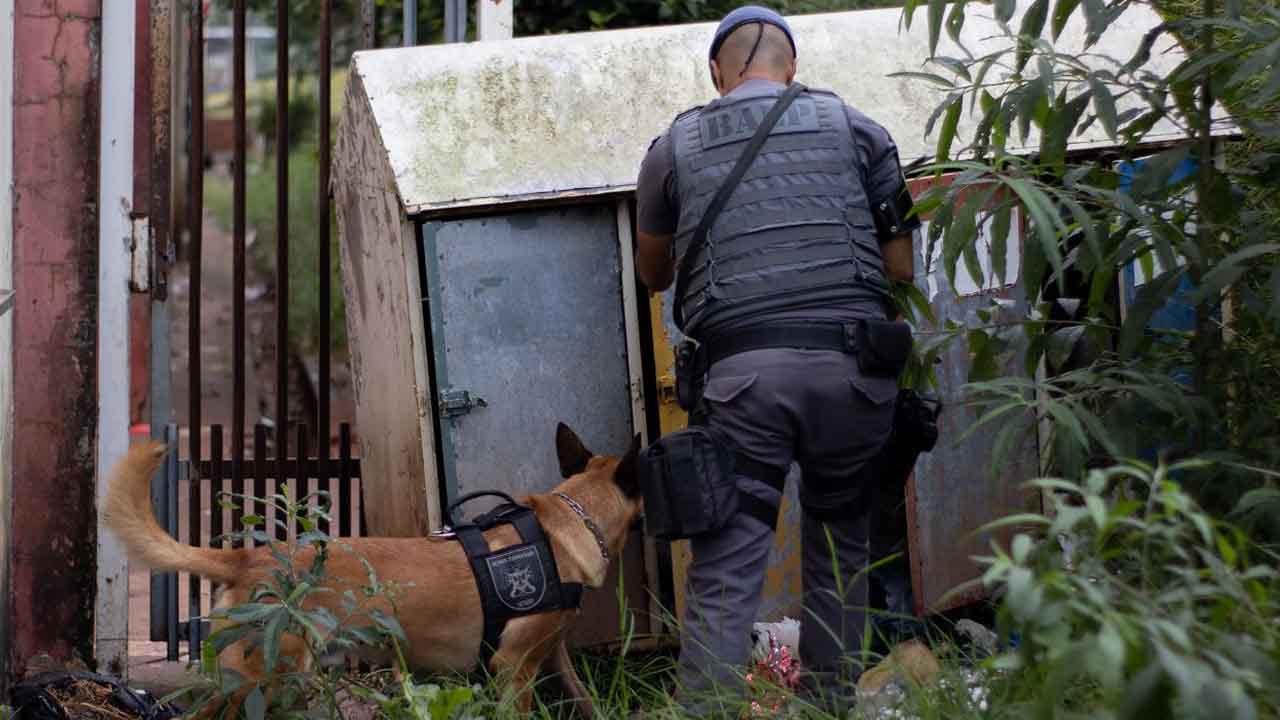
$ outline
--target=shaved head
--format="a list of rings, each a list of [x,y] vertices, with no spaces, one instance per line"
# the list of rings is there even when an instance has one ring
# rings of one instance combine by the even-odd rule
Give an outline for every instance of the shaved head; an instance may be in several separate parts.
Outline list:
[[[724,41],[711,65],[713,81],[723,96],[747,79],[764,79],[787,84],[795,77],[796,61],[791,44],[783,30],[773,25],[764,23],[749,23],[736,28]]]

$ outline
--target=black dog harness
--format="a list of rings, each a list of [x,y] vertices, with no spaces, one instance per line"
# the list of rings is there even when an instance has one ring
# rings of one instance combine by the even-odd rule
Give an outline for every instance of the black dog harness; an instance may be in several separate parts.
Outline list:
[[[549,541],[542,529],[532,508],[519,504],[507,494],[496,491],[481,491],[464,495],[449,505],[445,515],[451,525],[431,534],[433,538],[453,538],[461,543],[470,563],[481,600],[484,622],[483,638],[480,649],[481,667],[486,669],[498,646],[507,622],[513,618],[559,610],[580,609],[584,587],[581,583],[561,582]],[[454,510],[463,504],[480,496],[498,496],[506,502],[468,522],[454,523]],[[504,523],[514,526],[522,542],[491,552],[483,532]],[[603,534],[578,503],[564,493],[555,493],[583,522],[592,533],[607,563],[610,557]]]

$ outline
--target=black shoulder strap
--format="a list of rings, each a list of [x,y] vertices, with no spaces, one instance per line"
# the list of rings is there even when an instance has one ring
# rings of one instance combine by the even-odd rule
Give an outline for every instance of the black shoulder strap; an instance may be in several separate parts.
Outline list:
[[[489,663],[499,644],[501,635],[507,620],[501,615],[499,605],[489,592],[490,583],[486,583],[489,572],[482,558],[489,553],[489,548],[482,531],[475,524],[468,524],[456,528],[456,536],[463,547],[471,568],[480,598],[484,621],[482,642],[480,649],[480,668],[487,672]]]
[[[700,221],[679,265],[674,293],[673,315],[678,327],[684,327],[683,298],[696,249],[709,243],[709,234],[711,228],[744,175],[759,153],[769,134],[780,118],[796,97],[808,88],[799,83],[792,83],[778,99],[766,115],[729,175],[720,187]]]

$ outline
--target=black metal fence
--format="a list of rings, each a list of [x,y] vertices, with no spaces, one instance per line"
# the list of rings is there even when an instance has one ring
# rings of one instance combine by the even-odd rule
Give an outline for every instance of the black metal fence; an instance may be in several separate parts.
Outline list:
[[[289,10],[287,0],[276,0],[275,227],[275,426],[254,425],[251,452],[246,452],[246,165],[248,128],[246,114],[246,0],[233,0],[232,65],[233,160],[232,239],[232,413],[230,427],[210,425],[208,449],[204,446],[201,345],[205,338],[201,315],[204,194],[205,125],[204,30],[206,2],[192,0],[186,22],[165,23],[180,5],[172,0],[152,0],[150,84],[152,125],[150,168],[153,205],[178,207],[185,217],[190,273],[187,455],[179,459],[180,429],[169,423],[168,384],[154,370],[151,398],[153,435],[170,445],[170,458],[153,485],[153,504],[172,536],[196,546],[226,544],[225,534],[241,530],[245,514],[268,516],[278,539],[286,540],[297,532],[291,521],[277,528],[272,509],[218,501],[224,493],[263,499],[286,490],[296,499],[319,490],[330,494],[332,520],[320,528],[338,537],[363,534],[365,529],[359,508],[360,459],[353,456],[351,427],[340,423],[336,458],[330,446],[331,343],[330,154],[330,81],[332,73],[332,0],[319,1],[318,95],[319,189],[315,198],[289,197]],[[289,202],[315,202],[319,283],[318,367],[313,425],[289,422]],[[189,641],[191,659],[199,659],[199,641],[206,636],[206,583],[199,577],[156,572],[151,581],[151,640],[167,642],[169,660],[178,660],[180,639]],[[185,198],[156,197],[169,191],[173,157],[169,155],[168,119],[180,115],[185,103],[187,118]],[[170,218],[153,210],[157,274],[174,256]],[[168,363],[167,326],[153,320],[153,363]],[[174,39],[185,38],[189,46],[184,84],[179,62],[168,63]],[[168,316],[166,285],[162,277],[153,294],[152,309]],[[175,99],[168,91],[172,84],[186,89]],[[187,588],[185,609],[179,588]]]

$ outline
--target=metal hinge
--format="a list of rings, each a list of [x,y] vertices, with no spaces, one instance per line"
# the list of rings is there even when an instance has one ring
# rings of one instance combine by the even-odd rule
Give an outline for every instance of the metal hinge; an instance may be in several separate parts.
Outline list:
[[[150,291],[151,285],[151,234],[148,216],[135,214],[131,218],[131,234],[130,241],[131,267],[129,283],[130,290],[135,293],[145,293]]]
[[[676,382],[674,377],[668,373],[658,377],[657,384],[658,401],[660,405],[677,404],[676,387]]]
[[[447,388],[440,391],[439,411],[442,417],[453,418],[467,414],[477,407],[487,407],[486,401],[467,390]]]

